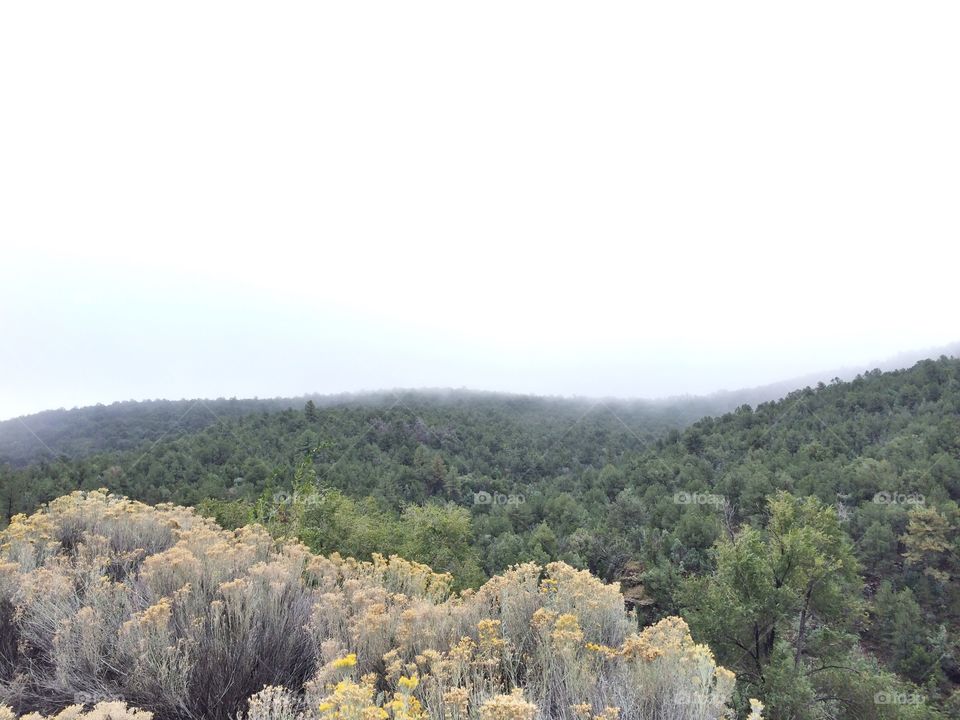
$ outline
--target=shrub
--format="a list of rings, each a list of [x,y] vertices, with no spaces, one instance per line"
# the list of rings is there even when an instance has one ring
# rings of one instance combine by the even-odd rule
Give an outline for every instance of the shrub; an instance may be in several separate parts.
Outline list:
[[[671,720],[709,720],[725,716],[734,676],[714,663],[710,650],[693,642],[684,621],[672,617],[638,633],[617,588],[562,563],[517,565],[474,591],[452,594],[450,576],[395,556],[364,562],[338,556],[318,557],[296,542],[276,541],[258,525],[230,532],[184,508],[162,505],[151,507],[98,491],[72,494],[29,517],[17,516],[0,537],[0,698],[20,712],[59,713],[58,718],[225,719],[245,715],[250,720],[386,719],[489,720],[606,720],[655,717]],[[79,697],[119,699],[86,710],[74,701]]]

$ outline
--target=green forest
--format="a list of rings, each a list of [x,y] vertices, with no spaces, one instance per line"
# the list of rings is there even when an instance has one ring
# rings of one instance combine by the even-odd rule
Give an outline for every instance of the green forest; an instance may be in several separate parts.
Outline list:
[[[299,399],[129,402],[39,415],[0,423],[0,527],[73,492],[103,489],[143,503],[185,505],[229,530],[259,523],[275,538],[297,540],[314,553],[372,562],[394,554],[450,576],[451,589],[468,594],[518,565],[559,563],[619,586],[639,628],[683,617],[694,641],[710,646],[718,663],[737,674],[732,703],[743,718],[758,697],[768,718],[960,718],[960,532],[960,360],[943,357],[894,372],[870,371],[848,382],[822,383],[755,406],[691,399],[660,403],[532,397],[458,391],[403,392]],[[13,683],[10,666],[0,668],[0,682]]]

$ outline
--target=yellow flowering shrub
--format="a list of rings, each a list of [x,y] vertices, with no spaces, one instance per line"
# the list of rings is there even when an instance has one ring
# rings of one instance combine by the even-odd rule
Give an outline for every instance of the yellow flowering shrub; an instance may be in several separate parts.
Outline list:
[[[647,713],[664,703],[686,710],[686,717],[721,717],[734,688],[735,675],[727,669],[717,665],[708,646],[694,643],[685,620],[677,617],[669,617],[627,638],[620,649],[620,655],[626,662],[621,665],[625,682],[634,681],[644,692],[633,701]]]
[[[488,618],[480,621],[477,625],[478,635],[479,639],[478,642],[481,653],[487,656],[494,657],[498,656],[506,644],[501,634],[501,621]]]
[[[468,709],[470,696],[468,690],[462,687],[454,687],[444,693],[442,697],[444,705],[444,709],[443,716],[444,720],[465,720],[468,716]]]
[[[151,714],[114,701],[86,708],[73,699],[91,688],[167,718],[190,716],[224,720],[546,720],[612,720],[652,716],[669,706],[671,720],[715,720],[725,717],[735,678],[716,664],[709,649],[693,642],[684,621],[671,617],[637,633],[618,588],[563,563],[516,565],[473,592],[451,593],[451,577],[395,556],[363,562],[339,556],[317,557],[297,542],[274,539],[259,525],[228,532],[189,509],[162,504],[152,507],[101,491],[72,493],[29,516],[17,516],[0,536],[0,620],[18,652],[9,669],[17,687],[0,685],[0,714],[0,720],[149,719]],[[750,720],[758,720],[763,706],[754,702]]]
[[[337,669],[346,668],[351,668],[356,666],[357,658],[355,653],[351,653],[346,656],[333,661],[332,666]]]
[[[386,706],[394,720],[425,720],[426,716],[419,700],[413,694],[419,684],[419,678],[414,675],[409,677],[401,677],[398,681],[398,689],[393,698]]]
[[[480,720],[533,720],[537,712],[537,706],[525,700],[521,689],[516,688],[508,695],[502,695],[491,698],[482,703],[480,710]]]
[[[322,699],[317,708],[318,717],[324,720],[386,720],[388,713],[382,708],[377,706],[374,700],[374,688],[372,684],[364,683],[359,684],[349,680],[338,682],[330,695]]]
[[[583,633],[580,627],[577,616],[569,613],[562,614],[555,620],[551,634],[551,638],[557,646],[563,648],[578,647],[583,639]]]

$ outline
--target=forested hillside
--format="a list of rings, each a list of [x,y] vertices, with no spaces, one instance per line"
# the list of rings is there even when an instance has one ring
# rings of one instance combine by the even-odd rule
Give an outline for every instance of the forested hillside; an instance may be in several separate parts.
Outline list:
[[[129,422],[95,426],[116,428],[116,437],[88,438],[76,426],[63,432],[71,452],[19,466],[29,454],[10,454],[0,482],[4,519],[71,491],[104,488],[148,502],[170,501],[195,506],[229,528],[260,522],[274,535],[295,537],[316,553],[337,552],[364,560],[394,553],[450,574],[454,589],[473,588],[516,563],[561,561],[621,585],[642,626],[679,614],[689,623],[695,640],[707,643],[738,679],[734,700],[743,715],[750,696],[763,699],[772,718],[954,717],[960,712],[957,630],[960,625],[958,498],[960,494],[960,360],[944,358],[895,372],[871,372],[852,380],[795,391],[782,400],[690,422],[689,410],[630,403],[555,400],[479,394],[390,394],[327,404],[311,400],[292,410],[245,406],[233,413],[215,409],[201,425],[168,427],[176,409],[138,420],[133,404]]]
[[[11,476],[30,478],[23,489],[34,496],[16,495],[14,511],[25,510],[72,489],[81,489],[106,479],[124,491],[151,501],[169,500],[191,504],[205,498],[256,497],[265,489],[290,490],[296,469],[306,459],[328,483],[357,495],[378,494],[394,503],[419,502],[437,495],[443,486],[412,472],[426,461],[441,461],[452,475],[521,482],[603,464],[652,443],[670,429],[689,422],[688,416],[670,409],[654,410],[645,404],[552,399],[491,394],[410,392],[367,396],[352,402],[332,402],[326,408],[310,400],[293,409],[270,412],[252,401],[193,401],[147,406],[141,416],[124,404],[114,416],[114,407],[93,409],[92,414],[103,418],[88,429],[60,421],[61,435],[70,436],[75,447],[89,441],[87,433],[94,433],[100,445],[117,445],[104,452],[81,453],[82,458],[55,457],[41,446],[30,451],[37,461]],[[19,470],[16,454],[0,457],[11,470]],[[3,429],[12,435],[17,426],[14,419]],[[131,437],[138,433],[144,438],[134,443]],[[35,418],[27,418],[35,433]]]
[[[457,406],[467,409],[487,405],[500,408],[510,415],[517,407],[525,407],[528,414],[547,414],[566,419],[572,414],[577,417],[594,405],[593,400],[547,398],[461,390],[439,389],[410,392],[402,390],[371,393],[311,394],[293,398],[212,399],[127,401],[81,408],[50,410],[23,417],[0,421],[0,463],[19,467],[43,460],[84,457],[96,452],[146,449],[153,442],[196,432],[224,421],[260,413],[303,409],[308,401],[317,409],[348,408],[382,408],[399,405],[450,409]],[[743,404],[778,399],[805,382],[786,382],[706,396],[677,397],[658,400],[605,400],[606,404],[617,409],[618,414],[636,419],[639,428],[684,427],[705,416],[723,414]]]

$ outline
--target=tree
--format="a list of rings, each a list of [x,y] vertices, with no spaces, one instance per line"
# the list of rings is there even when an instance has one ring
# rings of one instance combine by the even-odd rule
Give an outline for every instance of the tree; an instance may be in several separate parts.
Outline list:
[[[879,521],[874,521],[868,526],[861,539],[859,545],[860,555],[870,575],[877,578],[894,573],[897,557],[897,535],[892,527]]]
[[[455,576],[458,587],[469,587],[479,584],[484,578],[479,561],[479,556],[473,544],[473,532],[469,512],[464,508],[452,505],[431,504],[421,507],[411,506],[406,509],[401,518],[401,536],[398,550],[401,556],[423,562],[438,572],[449,572]]]
[[[789,700],[782,696],[784,686],[816,688],[817,672],[829,665],[841,664],[850,644],[849,627],[861,611],[860,582],[851,542],[841,528],[835,509],[812,497],[799,499],[782,491],[768,502],[769,518],[765,529],[748,527],[731,540],[721,539],[716,546],[717,568],[711,576],[687,580],[682,591],[685,614],[694,629],[716,650],[723,664],[731,666],[756,692],[771,694],[767,699],[774,709],[780,704],[786,718],[797,706],[806,706],[810,693],[791,694]]]
[[[932,507],[917,507],[909,513],[907,532],[900,538],[905,547],[904,558],[908,565],[921,568],[923,573],[939,583],[944,584],[948,582],[950,577],[948,560],[952,545],[950,536],[954,530],[946,517]]]
[[[924,620],[922,610],[909,587],[897,592],[889,581],[884,581],[879,588],[874,601],[875,629],[873,633],[888,655],[891,666],[899,673],[915,682],[922,683],[928,680],[931,674],[939,674],[939,661],[942,651],[930,642],[930,633]]]

